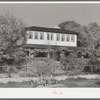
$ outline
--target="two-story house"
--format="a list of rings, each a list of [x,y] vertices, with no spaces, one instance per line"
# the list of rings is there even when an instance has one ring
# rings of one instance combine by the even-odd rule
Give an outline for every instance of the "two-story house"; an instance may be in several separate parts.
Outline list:
[[[44,27],[30,26],[32,27],[28,27],[26,28],[27,40],[26,45],[24,47],[33,49],[35,48],[48,49],[52,48],[53,49],[57,49],[59,47],[77,47],[77,37],[78,33],[73,31],[65,30],[58,28],[48,28]]]

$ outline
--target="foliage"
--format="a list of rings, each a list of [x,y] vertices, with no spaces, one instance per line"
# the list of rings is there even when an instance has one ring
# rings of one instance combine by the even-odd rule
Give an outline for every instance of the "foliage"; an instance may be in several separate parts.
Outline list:
[[[78,38],[78,46],[83,47],[85,46],[86,48],[87,44],[87,33],[85,32],[86,28],[87,27],[83,26],[76,22],[72,20],[70,21],[66,21],[59,24],[58,26],[62,29],[73,31],[78,32],[79,33]]]
[[[58,49],[60,50],[60,59],[61,69],[66,70],[68,70],[68,66],[66,65],[68,65],[66,61],[66,56],[67,56],[72,52],[67,48],[62,48]]]
[[[73,30],[73,28],[76,28],[80,26],[80,24],[78,24],[74,21],[64,21],[66,22],[63,22],[57,26],[61,27],[59,28],[66,29]]]
[[[18,73],[20,77],[32,77],[37,76],[31,71],[33,70],[29,70],[23,71],[23,70]]]
[[[66,67],[67,64],[65,60],[65,54],[63,53],[60,54],[60,59],[61,69],[67,70]]]
[[[77,54],[73,53],[72,53],[66,58],[66,62],[67,62],[69,66],[69,70],[71,68],[73,68],[77,70],[81,70],[82,71],[84,67],[87,63],[87,60],[85,58],[81,57],[82,58],[77,58]]]
[[[26,69],[26,71],[30,69],[30,71],[32,71],[36,76],[41,77],[39,76],[51,75],[55,67],[55,61],[52,59],[47,59],[41,60],[37,59],[33,58],[35,59],[29,59],[23,66],[24,69]]]
[[[61,65],[61,69],[65,69],[64,70],[69,72],[69,70],[73,70],[71,69],[76,70],[76,72],[82,71],[80,72],[82,72],[85,66],[86,65],[87,65],[88,60],[86,59],[82,56],[78,58],[77,55],[77,53],[81,52],[81,55],[86,55],[85,51],[84,50],[80,50],[76,52],[77,51],[71,50],[71,52],[68,52],[70,53],[66,56],[65,57],[65,53],[69,51],[64,52],[62,53],[60,59]]]
[[[95,57],[91,57],[88,62],[88,65],[100,65],[100,60],[97,60],[99,59]]]
[[[74,21],[67,21],[60,23],[58,26],[62,29],[74,31],[79,33],[78,38],[78,46],[80,47],[84,47],[84,54],[85,52],[87,56],[88,54],[88,57],[92,57],[92,56],[96,57],[100,57],[100,24],[99,26],[96,22],[92,22],[87,25],[88,26],[83,26],[80,24]],[[82,50],[81,53],[83,52]]]
[[[96,72],[100,72],[100,60],[99,59],[95,57],[91,57],[88,61],[86,66],[84,67],[84,71],[87,72],[91,72],[92,73]]]
[[[100,38],[100,27],[97,23],[93,22],[91,23],[87,26],[88,40],[88,44],[87,49],[88,47],[87,51],[92,53],[91,54],[91,55],[97,57],[99,57],[100,56],[99,52],[100,44],[100,40],[99,42]]]
[[[22,60],[25,55],[25,53],[22,47],[22,46],[25,42],[26,36],[25,37],[25,32],[24,28],[25,30],[25,25],[23,21],[19,19],[16,18],[8,13],[4,15],[1,15],[0,18],[0,52],[1,50],[0,54],[0,58],[6,59],[7,62],[9,59],[15,59],[13,60],[17,62]]]
[[[20,76],[23,77],[30,77],[37,76],[35,77],[39,78],[37,82],[35,83],[39,85],[56,84],[55,83],[56,81],[55,80],[51,78],[52,79],[47,78],[47,76],[51,76],[55,70],[55,61],[52,59],[38,59],[32,58],[34,59],[28,59],[26,63],[24,64],[23,68],[19,73]],[[30,80],[29,82],[32,86],[34,83],[34,82]]]
[[[44,85],[43,86],[49,85],[53,85],[57,83],[57,81],[51,76],[52,77],[48,77],[44,76],[46,77],[40,77],[37,82],[39,86],[40,85]]]
[[[33,68],[34,66],[36,68],[36,72],[38,76],[49,75],[51,75],[53,70],[54,70],[54,67],[55,63],[54,65],[55,61],[54,63],[53,59],[47,59],[43,62],[35,61],[34,64]]]

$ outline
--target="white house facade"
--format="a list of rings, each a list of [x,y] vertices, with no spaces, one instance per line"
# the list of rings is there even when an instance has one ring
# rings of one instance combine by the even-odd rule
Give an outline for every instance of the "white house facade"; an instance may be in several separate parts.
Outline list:
[[[39,45],[44,46],[42,45],[49,46],[58,46],[73,47],[77,47],[77,35],[79,34],[73,31],[71,31],[55,28],[51,28],[39,27],[34,26],[26,28],[27,37],[27,41],[26,44],[29,45]]]

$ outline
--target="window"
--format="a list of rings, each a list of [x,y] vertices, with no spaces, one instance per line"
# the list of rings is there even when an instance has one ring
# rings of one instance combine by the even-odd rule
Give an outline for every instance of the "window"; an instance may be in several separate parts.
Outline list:
[[[61,37],[61,41],[65,41],[65,34],[62,34]]]
[[[51,34],[47,33],[47,40],[50,40],[50,35]]]
[[[34,33],[35,38],[34,36],[34,39],[38,39],[38,32],[36,30]]]
[[[57,40],[58,41],[60,41],[60,34],[58,33],[56,34]]]
[[[53,40],[53,34],[51,34],[51,40]]]
[[[33,37],[33,32],[31,31],[29,31],[28,36],[29,39],[32,39]]]
[[[75,42],[75,36],[73,35],[71,35],[71,41],[74,42]]]
[[[40,32],[40,39],[43,40],[44,38],[44,33],[42,32]]]
[[[53,33],[47,33],[47,40],[53,40]]]
[[[67,34],[66,37],[66,41],[70,41],[70,35]]]

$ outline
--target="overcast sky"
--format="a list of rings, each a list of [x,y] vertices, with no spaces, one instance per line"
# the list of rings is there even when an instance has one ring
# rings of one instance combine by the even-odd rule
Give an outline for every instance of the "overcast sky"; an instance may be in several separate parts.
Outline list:
[[[15,17],[22,18],[25,23],[29,26],[33,26],[32,25],[36,26],[53,27],[57,26],[60,23],[64,21],[70,20],[74,20],[79,23],[83,25],[86,25],[91,22],[98,22],[96,23],[100,24],[100,4],[0,4],[0,13],[1,15],[7,13],[5,12],[9,12],[15,16]]]

